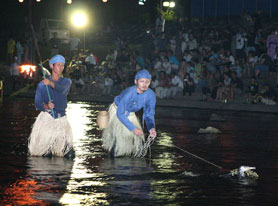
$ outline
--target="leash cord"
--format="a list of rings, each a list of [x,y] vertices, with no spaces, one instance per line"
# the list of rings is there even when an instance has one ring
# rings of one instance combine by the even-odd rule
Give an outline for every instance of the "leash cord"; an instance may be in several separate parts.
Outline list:
[[[216,167],[220,169],[222,169],[224,168],[220,166],[209,161],[194,154],[190,152],[178,147],[178,146],[173,145],[173,147],[174,147],[180,150],[181,151],[182,151],[194,157],[203,161]]]
[[[134,156],[137,157],[144,157],[148,154],[147,153],[149,149],[149,156],[151,159],[151,146],[154,142],[155,137],[152,137],[149,135],[146,142],[145,142],[143,146]],[[207,163],[216,167],[219,169],[223,169],[224,168],[207,160],[192,153],[179,147],[175,145],[172,146],[176,148],[176,149],[180,149],[179,150],[192,156]]]

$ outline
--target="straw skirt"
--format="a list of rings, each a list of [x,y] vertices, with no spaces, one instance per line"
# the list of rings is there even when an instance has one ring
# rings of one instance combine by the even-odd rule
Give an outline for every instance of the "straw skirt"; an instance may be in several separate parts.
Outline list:
[[[140,153],[144,145],[145,139],[144,140],[144,135],[138,136],[133,134],[133,132],[128,130],[124,125],[118,118],[116,114],[117,108],[117,107],[114,103],[110,105],[109,110],[109,120],[108,127],[103,130],[102,137],[102,142],[103,148],[109,152],[114,156],[116,157],[123,156],[138,156]],[[128,118],[137,128],[142,129],[142,128],[139,121],[135,114],[136,113],[130,113],[128,117]]]
[[[65,116],[55,119],[47,112],[40,112],[32,128],[31,134],[29,138],[28,145],[29,154],[32,156],[43,156],[51,154],[53,156],[57,156],[61,157],[67,154],[73,147],[73,139],[72,130],[70,124]]]

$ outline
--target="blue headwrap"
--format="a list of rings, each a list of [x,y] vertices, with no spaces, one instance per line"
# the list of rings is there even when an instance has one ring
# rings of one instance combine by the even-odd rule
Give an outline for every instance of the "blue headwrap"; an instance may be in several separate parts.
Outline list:
[[[137,80],[141,78],[145,78],[151,80],[152,78],[151,74],[145,69],[138,71],[135,77],[136,81]]]
[[[49,60],[49,64],[54,64],[58,62],[61,63],[65,63],[65,58],[61,55],[58,54],[54,56]]]

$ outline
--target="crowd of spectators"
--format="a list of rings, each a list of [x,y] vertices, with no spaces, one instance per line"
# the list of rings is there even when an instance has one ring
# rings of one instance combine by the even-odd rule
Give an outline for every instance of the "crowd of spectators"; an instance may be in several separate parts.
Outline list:
[[[86,93],[110,95],[116,95],[123,89],[133,84],[134,73],[140,69],[146,69],[150,71],[153,79],[151,87],[155,92],[158,98],[179,98],[185,96],[191,96],[197,93],[201,95],[201,100],[206,101],[218,101],[223,102],[241,100],[247,103],[256,103],[260,102],[273,105],[277,103],[277,93],[276,89],[277,79],[278,53],[278,26],[273,22],[268,22],[264,21],[263,16],[259,11],[254,17],[245,12],[241,16],[241,21],[237,24],[231,24],[224,26],[209,26],[181,23],[175,29],[167,32],[167,27],[164,28],[165,21],[163,21],[163,27],[155,25],[153,27],[146,27],[141,36],[141,49],[133,49],[129,46],[133,42],[127,42],[123,36],[116,36],[114,44],[114,48],[108,52],[106,58],[102,62],[82,71],[73,85],[73,92],[76,92],[80,86],[81,92]],[[160,22],[163,17],[159,16],[156,22]],[[82,78],[83,86],[78,85]]]
[[[134,84],[134,74],[141,69],[148,69],[152,75],[152,81],[151,88],[155,91],[157,98],[179,98],[200,95],[200,101],[216,101],[223,102],[240,100],[249,103],[256,103],[260,102],[271,105],[275,105],[277,101],[277,93],[276,89],[278,82],[277,78],[278,56],[278,26],[274,19],[267,18],[267,21],[260,11],[252,16],[245,12],[240,16],[241,20],[235,23],[219,24],[215,21],[213,25],[206,25],[199,22],[193,22],[179,21],[175,27],[166,27],[172,23],[163,20],[163,15],[159,15],[153,25],[138,31],[141,35],[139,44],[128,40],[129,33],[122,35],[110,30],[115,33],[114,44],[103,59],[99,62],[97,56],[89,50],[85,51],[76,47],[70,52],[69,61],[66,72],[73,80],[71,94],[78,93],[100,95],[118,95],[120,91],[129,86]],[[21,41],[12,41],[8,43],[14,47],[18,47],[17,51],[21,53],[23,48],[19,45]],[[131,46],[137,44],[137,47]],[[14,60],[10,58],[11,63]]]

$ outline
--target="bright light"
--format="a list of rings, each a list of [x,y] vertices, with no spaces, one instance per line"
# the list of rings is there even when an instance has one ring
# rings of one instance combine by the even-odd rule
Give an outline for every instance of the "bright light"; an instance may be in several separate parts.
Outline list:
[[[170,7],[172,8],[175,7],[175,2],[170,2],[169,8]]]
[[[72,0],[67,0],[67,4],[72,4]]]
[[[36,2],[41,2],[41,0],[36,0]]]
[[[102,0],[103,3],[105,3],[109,0]]]
[[[165,7],[169,7],[170,6],[170,2],[166,1],[164,2],[163,3],[164,8]]]
[[[147,0],[139,0],[138,3],[140,5],[144,5],[146,1]]]
[[[175,2],[174,1],[168,2],[170,1],[165,1],[164,3],[163,1],[163,6],[166,7],[170,7],[171,8],[175,7]]]
[[[78,12],[74,14],[72,18],[72,21],[75,26],[80,27],[84,27],[86,25],[87,21],[86,15],[85,14],[81,12]]]
[[[19,0],[20,4],[21,3],[25,0]]]
[[[25,75],[31,77],[32,79],[34,72],[35,72],[37,67],[34,65],[30,65],[26,64],[28,65],[23,65],[19,66],[20,70],[20,73],[24,73]]]

